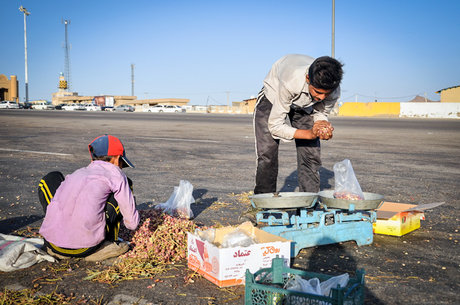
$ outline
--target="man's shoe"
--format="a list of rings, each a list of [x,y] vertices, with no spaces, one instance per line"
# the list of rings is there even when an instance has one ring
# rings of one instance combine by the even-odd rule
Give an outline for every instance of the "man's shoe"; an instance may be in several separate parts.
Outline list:
[[[95,262],[96,261],[102,261],[110,258],[117,257],[122,254],[126,253],[129,249],[129,245],[128,244],[124,242],[120,243],[110,242],[104,242],[102,246],[94,253],[86,257],[85,256],[85,261]]]

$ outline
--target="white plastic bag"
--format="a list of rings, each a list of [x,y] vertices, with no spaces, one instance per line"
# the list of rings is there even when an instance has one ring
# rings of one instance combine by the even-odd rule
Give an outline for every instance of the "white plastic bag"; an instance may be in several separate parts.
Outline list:
[[[157,209],[162,209],[166,213],[175,216],[188,219],[193,218],[193,213],[191,209],[191,204],[195,202],[192,194],[193,192],[193,186],[189,181],[185,180],[180,180],[179,187],[175,186],[173,192],[167,202],[159,204],[154,207]]]
[[[211,243],[214,243],[216,230],[215,228],[209,228],[203,231],[199,229],[197,229],[195,230],[195,234],[199,236],[201,238]]]
[[[350,274],[346,273],[341,275],[332,277],[327,280],[321,283],[318,278],[312,278],[308,280],[304,279],[298,275],[296,275],[288,280],[286,284],[285,289],[293,291],[301,292],[319,295],[329,296],[331,288],[337,288],[337,286],[344,287],[348,284]]]
[[[307,293],[318,295],[322,295],[322,293],[319,279],[317,278],[313,278],[308,280],[304,279],[298,275],[295,275],[293,278],[289,279],[289,280],[286,284],[286,289],[288,290]]]
[[[356,177],[350,160],[344,159],[343,161],[335,163],[333,167],[334,172],[335,182],[334,198],[349,200],[363,200],[364,196],[359,183]]]
[[[44,240],[40,238],[28,238],[12,235],[0,234],[0,271],[5,272],[15,271],[19,269],[27,268],[37,263],[44,261],[55,262],[55,259],[51,256],[45,253],[41,248],[43,246]]]
[[[321,290],[323,295],[328,296],[332,288],[337,288],[338,284],[341,287],[345,287],[348,283],[349,279],[349,275],[348,273],[344,273],[344,274],[337,276],[331,278],[325,281],[320,283]]]
[[[246,247],[256,243],[255,242],[254,239],[243,231],[239,229],[237,229],[224,236],[223,238],[221,247],[223,248],[240,247]]]

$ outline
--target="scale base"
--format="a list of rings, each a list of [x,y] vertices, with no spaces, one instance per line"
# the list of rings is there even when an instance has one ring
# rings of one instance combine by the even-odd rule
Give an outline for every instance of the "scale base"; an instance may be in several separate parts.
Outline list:
[[[297,256],[301,249],[321,245],[331,244],[349,241],[354,241],[360,246],[372,244],[373,240],[373,224],[376,218],[376,213],[371,211],[346,213],[346,212],[339,210],[311,211],[302,209],[295,215],[291,215],[284,211],[273,211],[275,210],[260,212],[257,216],[257,220],[260,225],[260,229],[272,234],[279,236],[292,241],[291,256],[293,257]]]

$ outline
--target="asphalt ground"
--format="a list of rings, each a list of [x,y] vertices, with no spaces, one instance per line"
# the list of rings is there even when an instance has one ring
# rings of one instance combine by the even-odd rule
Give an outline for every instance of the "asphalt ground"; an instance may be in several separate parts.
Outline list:
[[[0,233],[10,234],[29,227],[38,229],[44,216],[39,204],[36,190],[40,177],[55,169],[67,174],[89,163],[88,143],[97,136],[106,133],[118,136],[124,143],[129,158],[137,168],[125,170],[134,183],[134,189],[139,209],[147,209],[167,200],[181,180],[189,180],[195,188],[193,194],[197,202],[192,207],[196,221],[206,224],[239,224],[238,215],[248,207],[235,200],[233,195],[251,191],[253,187],[255,160],[251,115],[116,113],[98,113],[51,111],[1,110],[0,115]],[[375,235],[372,245],[359,247],[352,241],[303,249],[291,262],[291,267],[333,275],[347,272],[353,275],[356,269],[366,269],[366,304],[459,304],[459,253],[458,249],[460,166],[460,120],[381,118],[352,118],[332,117],[331,121],[335,129],[333,140],[322,142],[321,189],[334,189],[333,165],[344,159],[350,159],[363,191],[385,195],[385,201],[418,204],[436,202],[446,202],[441,206],[426,212],[421,228],[401,237]],[[195,277],[192,283],[183,280],[189,273],[185,262],[155,281],[150,279],[126,281],[115,286],[83,280],[87,270],[95,266],[80,260],[69,260],[64,272],[59,273],[49,283],[38,280],[60,269],[61,263],[40,263],[26,269],[0,274],[0,288],[31,288],[38,285],[44,293],[55,290],[63,294],[90,297],[106,304],[244,304],[244,287],[240,286],[221,290],[202,277]],[[279,191],[295,191],[297,187],[295,147],[293,143],[282,143],[280,149],[280,169],[278,187]],[[215,202],[229,202],[231,205],[220,205]]]

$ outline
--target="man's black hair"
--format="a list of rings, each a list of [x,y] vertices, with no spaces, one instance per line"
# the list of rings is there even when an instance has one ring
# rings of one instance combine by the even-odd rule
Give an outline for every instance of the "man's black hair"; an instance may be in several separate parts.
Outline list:
[[[320,89],[329,90],[335,90],[340,84],[343,75],[342,64],[337,60],[331,57],[327,56],[323,56],[318,58],[313,62],[309,68],[308,74],[310,83],[313,87]]]

